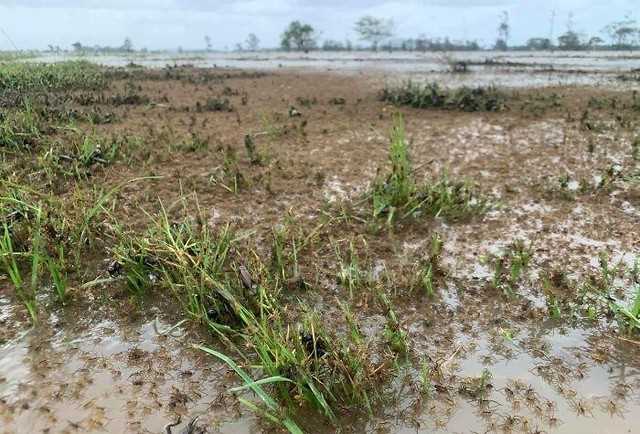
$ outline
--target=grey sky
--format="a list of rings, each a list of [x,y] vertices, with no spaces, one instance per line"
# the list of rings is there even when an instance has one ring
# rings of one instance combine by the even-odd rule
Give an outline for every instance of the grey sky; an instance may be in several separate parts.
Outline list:
[[[322,39],[357,39],[352,30],[354,20],[366,14],[395,19],[397,36],[410,37],[423,33],[431,37],[449,36],[455,39],[476,39],[485,44],[492,43],[495,37],[499,13],[503,10],[509,11],[512,28],[512,42],[519,43],[532,36],[549,36],[551,12],[556,11],[555,36],[566,29],[568,14],[572,11],[575,31],[597,35],[605,25],[635,10],[640,14],[639,0],[369,0],[76,0],[0,0],[0,26],[21,49],[44,48],[49,44],[65,47],[78,40],[85,44],[120,45],[125,36],[131,37],[136,48],[204,48],[203,35],[210,34],[215,48],[233,47],[236,43],[244,41],[250,32],[256,33],[264,46],[276,46],[282,29],[294,18],[311,23],[320,33]],[[12,48],[6,37],[0,33],[0,50]]]

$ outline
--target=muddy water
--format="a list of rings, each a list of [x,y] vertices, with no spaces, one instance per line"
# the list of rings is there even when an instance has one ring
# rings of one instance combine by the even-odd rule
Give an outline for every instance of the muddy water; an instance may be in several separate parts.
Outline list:
[[[608,87],[625,88],[633,87],[633,83],[617,81],[616,75],[640,67],[640,56],[626,52],[558,52],[516,52],[512,53],[490,52],[420,53],[382,53],[358,52],[346,53],[314,52],[307,54],[275,52],[245,53],[162,53],[134,54],[130,56],[82,56],[87,60],[111,66],[124,66],[131,62],[153,68],[160,68],[170,64],[260,70],[270,70],[291,69],[303,72],[331,71],[357,75],[364,73],[378,75],[381,79],[394,82],[400,80],[434,81],[451,86],[495,84],[508,87],[536,87],[562,85],[596,85]],[[469,74],[449,74],[450,63],[460,60],[471,62]],[[60,61],[68,57],[46,56],[36,59],[40,61]]]
[[[489,337],[483,334],[474,342],[467,344],[471,349],[464,355],[459,368],[459,375],[478,376],[486,368],[492,373],[492,389],[486,398],[488,402],[483,405],[467,402],[462,402],[447,420],[442,432],[469,432],[471,427],[485,426],[487,430],[506,430],[510,428],[517,432],[532,432],[541,431],[559,433],[634,433],[637,421],[634,416],[640,411],[640,394],[636,391],[640,380],[640,370],[626,367],[632,361],[625,353],[616,355],[621,358],[606,363],[591,365],[584,355],[590,352],[591,340],[600,340],[581,330],[571,329],[548,329],[542,328],[527,331],[527,335],[513,341],[500,336]],[[548,347],[549,351],[526,349],[526,342],[533,339]]]
[[[237,433],[250,432],[255,421],[250,414],[239,420],[235,402],[220,393],[231,378],[224,367],[190,349],[191,339],[185,338],[186,330],[174,329],[169,336],[160,335],[157,330],[166,330],[169,325],[155,321],[129,322],[106,320],[88,325],[73,325],[73,317],[81,313],[77,312],[70,318],[50,318],[54,326],[43,325],[23,333],[0,347],[0,433],[35,433],[40,432],[63,433],[79,432],[142,433],[164,433],[164,426],[181,416],[183,423],[199,414],[203,423],[211,427],[219,427],[219,432]]]
[[[402,397],[388,414],[373,419],[367,429],[372,432],[384,426],[386,432],[398,433],[421,432],[483,432],[634,433],[640,408],[640,370],[636,360],[640,351],[631,351],[628,342],[595,329],[561,326],[548,319],[537,325],[491,325],[490,319],[502,316],[497,304],[475,307],[481,312],[477,319],[435,329],[424,322],[433,315],[427,306],[408,307],[403,314],[418,356],[444,361],[441,385],[425,402],[416,405],[411,394]],[[0,347],[0,424],[2,433],[71,432],[162,433],[165,425],[181,416],[183,421],[197,414],[210,432],[237,433],[261,432],[261,427],[252,414],[239,409],[234,398],[224,392],[237,381],[225,367],[189,347],[198,338],[181,327],[161,336],[171,325],[155,320],[105,320],[85,326],[85,319],[73,324],[75,313],[69,318],[50,318],[51,325],[25,331]],[[467,379],[479,376],[485,368],[491,373],[490,388],[481,401],[464,396],[459,390]],[[442,309],[453,311],[471,303],[465,294],[452,290],[441,295]],[[373,330],[383,327],[384,317],[371,316],[364,322]],[[401,406],[417,406],[416,417],[397,417]],[[506,328],[512,333],[507,337],[503,332]]]

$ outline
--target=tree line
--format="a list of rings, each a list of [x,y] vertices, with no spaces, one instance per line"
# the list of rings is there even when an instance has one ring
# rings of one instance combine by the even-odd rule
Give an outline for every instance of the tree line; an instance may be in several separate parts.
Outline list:
[[[596,49],[611,50],[630,50],[640,48],[640,28],[636,20],[628,14],[622,19],[605,26],[600,33],[604,38],[597,35],[588,35],[576,31],[572,13],[569,14],[564,32],[558,36],[538,37],[529,38],[524,45],[510,45],[511,27],[508,13],[504,10],[499,17],[496,39],[491,47],[483,47],[475,40],[456,41],[449,38],[430,38],[423,35],[411,38],[400,38],[395,36],[395,25],[392,19],[379,18],[367,15],[356,21],[353,28],[360,42],[367,45],[357,45],[348,40],[343,41],[327,39],[319,43],[319,34],[311,24],[297,20],[290,23],[280,36],[280,49],[286,51],[301,51],[306,52],[314,50],[337,51],[371,50],[400,51],[473,51],[487,48],[498,50],[592,50]],[[78,42],[71,45],[75,52],[135,52],[132,40],[126,37],[123,44],[117,47],[86,46]],[[260,49],[260,40],[256,34],[250,33],[244,42],[236,44],[234,51],[256,51]],[[213,51],[212,37],[205,35],[204,39],[206,51]],[[49,50],[53,52],[61,52],[61,47],[49,45]],[[554,12],[551,26],[553,31]]]
[[[508,12],[504,11],[500,14],[495,43],[489,48],[497,50],[549,50],[553,49],[570,50],[602,49],[625,50],[640,48],[640,28],[635,20],[628,14],[621,20],[608,25],[599,33],[608,38],[609,42],[597,35],[587,35],[577,32],[573,20],[573,14],[569,14],[565,31],[557,37],[532,37],[523,45],[510,45],[511,26]],[[365,48],[372,50],[434,51],[479,50],[483,49],[477,41],[454,41],[447,37],[441,38],[429,38],[423,35],[415,38],[395,38],[395,26],[393,20],[364,16],[355,23],[354,30],[360,41],[370,44]],[[284,50],[308,51],[318,49],[332,51],[353,50],[355,46],[349,41],[325,40],[322,45],[318,45],[317,33],[311,25],[297,21],[292,21],[282,34],[280,48]],[[556,19],[554,14],[552,20]]]

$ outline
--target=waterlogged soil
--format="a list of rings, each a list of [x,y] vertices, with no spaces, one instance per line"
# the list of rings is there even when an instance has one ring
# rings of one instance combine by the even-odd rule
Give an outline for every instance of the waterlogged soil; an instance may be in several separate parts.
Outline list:
[[[467,113],[396,108],[378,100],[381,78],[310,72],[251,73],[187,68],[149,72],[134,70],[132,78],[115,82],[108,92],[121,94],[132,80],[138,94],[150,97],[150,104],[108,107],[117,120],[112,124],[95,126],[97,133],[138,136],[150,150],[142,161],[114,164],[94,173],[91,182],[111,186],[142,176],[157,177],[127,185],[118,193],[114,216],[143,231],[161,201],[170,212],[183,206],[176,200],[192,194],[213,229],[229,224],[266,249],[271,228],[292,217],[303,227],[314,228],[322,213],[359,203],[380,167],[385,171],[393,113],[403,112],[415,173],[421,180],[446,171],[451,177],[472,179],[495,205],[486,214],[454,223],[430,216],[371,231],[353,222],[337,224],[322,238],[338,244],[353,240],[373,281],[386,282],[386,271],[404,270],[424,255],[435,232],[445,241],[441,262],[446,272],[432,297],[397,286],[391,292],[402,327],[408,334],[412,357],[439,368],[427,397],[416,392],[400,366],[388,404],[369,417],[342,415],[341,432],[418,432],[635,433],[640,409],[640,339],[619,329],[616,321],[577,314],[553,318],[543,283],[545,276],[561,274],[565,282],[553,288],[559,298],[566,289],[600,273],[600,254],[606,253],[611,264],[632,269],[640,256],[640,188],[632,176],[638,168],[632,157],[632,142],[637,132],[638,112],[622,109],[587,109],[590,98],[630,100],[632,92],[574,86],[525,91],[502,113]],[[0,280],[0,432],[6,433],[48,433],[103,432],[160,433],[181,415],[182,426],[194,415],[209,432],[246,433],[278,431],[239,404],[230,389],[239,383],[228,367],[192,347],[195,342],[221,349],[221,344],[189,321],[161,334],[183,318],[168,294],[151,294],[144,300],[131,300],[117,283],[72,289],[74,302],[63,308],[43,294],[40,323],[32,328],[7,279]],[[289,298],[303,300],[321,315],[325,324],[343,326],[337,300],[350,300],[349,290],[336,282],[337,260],[330,245],[300,259],[310,289],[291,288]],[[492,287],[493,269],[488,258],[505,250],[517,239],[532,247],[532,261],[512,296]],[[380,336],[386,319],[370,305],[366,287],[353,294],[353,309],[367,337]],[[227,146],[234,150],[245,182],[236,194],[218,181]],[[244,151],[245,134],[251,134],[266,162],[261,166],[251,165]],[[561,105],[530,111],[522,100],[560,94]],[[210,97],[230,99],[234,111],[197,111]],[[302,417],[301,424],[308,432],[335,432],[337,428],[314,422],[313,415]],[[621,297],[632,297],[635,284],[626,276],[613,281]],[[89,261],[88,274],[103,277],[108,257]],[[181,145],[195,135],[209,145],[188,149]],[[481,393],[474,386],[484,370],[490,373]],[[601,180],[610,173],[627,174],[601,187]]]

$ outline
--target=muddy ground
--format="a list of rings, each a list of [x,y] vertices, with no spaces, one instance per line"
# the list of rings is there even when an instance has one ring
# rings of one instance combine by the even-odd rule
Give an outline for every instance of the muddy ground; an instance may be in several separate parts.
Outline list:
[[[630,275],[640,255],[640,179],[632,145],[638,134],[639,111],[630,108],[632,91],[568,87],[519,90],[502,113],[475,113],[395,107],[378,99],[382,78],[321,73],[221,71],[192,69],[145,71],[134,68],[116,78],[104,95],[136,94],[144,101],[131,104],[71,103],[79,109],[97,108],[113,114],[114,122],[95,126],[96,134],[140,137],[142,145],[131,152],[134,157],[95,170],[84,184],[111,187],[142,176],[154,178],[127,184],[119,191],[110,211],[131,230],[143,231],[163,203],[171,215],[196,216],[196,202],[213,229],[230,224],[266,252],[272,228],[292,219],[309,234],[323,221],[317,240],[300,254],[304,285],[290,285],[285,300],[304,300],[329,326],[344,327],[337,300],[349,300],[366,336],[378,335],[385,321],[366,285],[351,292],[335,278],[340,270],[334,247],[356,246],[360,267],[389,292],[410,344],[410,360],[425,360],[439,371],[428,398],[418,394],[400,364],[386,405],[376,409],[372,417],[343,412],[338,427],[303,415],[301,426],[310,432],[471,432],[635,433],[640,406],[640,338],[624,331],[613,316],[588,314],[576,288],[602,276],[602,254],[611,267],[619,266],[611,283],[621,300],[631,300],[637,284]],[[0,432],[9,433],[131,432],[160,434],[167,423],[201,414],[200,424],[210,432],[269,432],[279,430],[240,405],[229,389],[239,382],[229,367],[191,347],[200,341],[214,348],[223,345],[197,324],[188,321],[165,335],[159,333],[184,318],[170,294],[152,290],[141,300],[130,297],[117,279],[89,286],[83,284],[107,276],[109,241],[107,236],[73,279],[72,302],[61,308],[43,291],[39,323],[33,329],[6,276],[0,277]],[[493,205],[486,213],[456,222],[429,216],[404,220],[388,227],[384,221],[372,223],[363,198],[379,169],[386,170],[390,131],[395,112],[403,113],[416,177],[429,179],[446,171],[453,178],[471,180]],[[532,261],[510,295],[493,286],[494,258],[518,239],[531,246]],[[432,298],[409,287],[412,267],[426,252],[434,232],[441,235],[443,272]],[[229,147],[234,151],[242,180],[236,193],[220,175]],[[251,165],[245,150],[245,135],[250,134],[263,158],[262,165]],[[206,109],[208,98],[227,99],[232,107],[213,111]],[[489,372],[481,396],[472,386],[485,370]],[[58,186],[60,196],[73,195],[73,187]],[[552,303],[562,312],[551,316]]]

